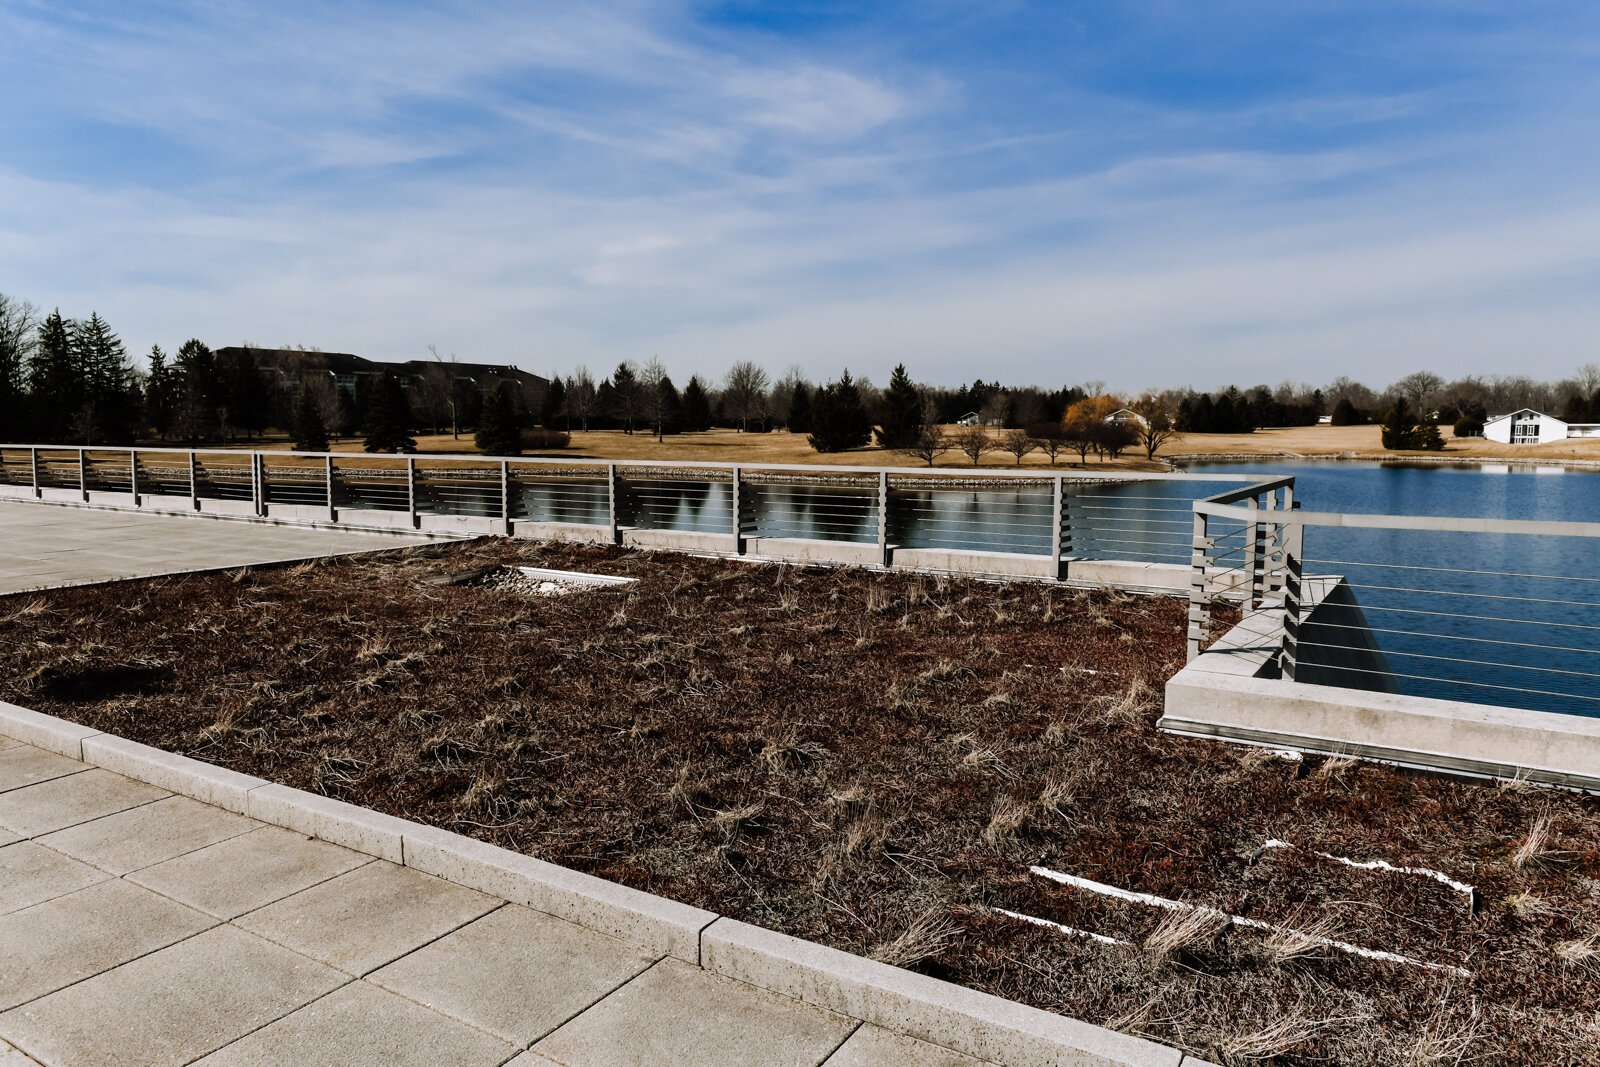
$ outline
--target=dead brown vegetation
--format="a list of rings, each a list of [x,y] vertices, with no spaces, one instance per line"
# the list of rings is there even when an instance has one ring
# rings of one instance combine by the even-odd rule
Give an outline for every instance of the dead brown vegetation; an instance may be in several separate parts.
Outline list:
[[[0,600],[0,697],[244,771],[449,828],[653,892],[1097,1023],[1116,1024],[1226,1064],[1600,1063],[1589,1018],[1600,999],[1600,818],[1595,800],[1533,788],[1501,789],[1343,761],[1300,760],[1157,733],[1161,682],[1183,662],[1184,607],[1180,602],[1055,588],[763,565],[580,546],[541,546],[502,539],[240,574],[163,579]],[[536,598],[425,579],[516,563],[639,577],[627,593]],[[1197,906],[1179,913],[1105,897],[1029,875],[1031,863]],[[1482,907],[1429,878],[1347,867],[1313,852],[1442,870],[1477,887]],[[1357,957],[1320,944],[1326,937],[1471,971],[1471,978]],[[1000,916],[997,907],[1115,938],[1114,946]],[[1283,934],[1218,922],[1227,914],[1269,923]],[[1268,838],[1292,839],[1299,848],[1262,848]]]

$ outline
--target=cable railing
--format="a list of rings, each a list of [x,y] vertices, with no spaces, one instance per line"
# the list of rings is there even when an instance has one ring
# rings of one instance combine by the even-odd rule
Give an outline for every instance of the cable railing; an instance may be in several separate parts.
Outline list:
[[[796,541],[816,545],[806,558],[894,565],[897,552],[906,565],[943,566],[943,560],[983,555],[1020,559],[1003,572],[1061,576],[1065,560],[1089,560],[1182,565],[1189,560],[1190,507],[1196,495],[1245,482],[1235,475],[984,468],[900,468],[462,456],[436,456],[193,449],[0,445],[0,487],[45,499],[380,528],[559,536],[619,543],[681,544],[742,555],[754,539],[765,549]]]
[[[1282,609],[1283,621],[1276,661],[1282,677],[1291,681],[1532,710],[1600,716],[1600,523],[1448,517],[1321,513],[1251,508],[1225,496],[1195,502],[1196,547],[1191,615],[1202,614],[1221,588],[1242,589],[1241,567],[1266,568],[1261,579],[1251,575],[1252,603]],[[1209,546],[1235,542],[1242,528],[1246,550],[1228,571],[1219,566],[1223,553]]]

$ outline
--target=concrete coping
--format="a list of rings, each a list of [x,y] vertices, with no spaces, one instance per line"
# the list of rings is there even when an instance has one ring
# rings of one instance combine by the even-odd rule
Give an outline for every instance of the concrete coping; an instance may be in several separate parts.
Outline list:
[[[261,821],[348,847],[594,929],[661,956],[671,956],[719,974],[987,1061],[1024,1067],[1069,1064],[1091,1067],[1176,1067],[1189,1062],[1179,1050],[732,919],[448,831],[250,776],[0,701],[0,734]]]

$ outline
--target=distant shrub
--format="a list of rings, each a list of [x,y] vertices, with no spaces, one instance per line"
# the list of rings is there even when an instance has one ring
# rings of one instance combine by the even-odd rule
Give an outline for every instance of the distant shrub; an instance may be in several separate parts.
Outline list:
[[[541,427],[532,429],[524,429],[520,434],[523,451],[564,449],[569,447],[571,438],[570,433]]]

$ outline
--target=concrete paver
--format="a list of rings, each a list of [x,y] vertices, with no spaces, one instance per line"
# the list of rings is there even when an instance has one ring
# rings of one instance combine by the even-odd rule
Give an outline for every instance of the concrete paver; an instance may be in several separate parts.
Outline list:
[[[827,1058],[858,1025],[857,1021],[716,975],[669,957],[539,1042],[533,1050],[570,1067],[620,1067],[645,1064],[690,1067],[744,1067],[749,1064],[814,1066]]]
[[[15,1048],[8,1043],[0,1040],[0,1067],[39,1067],[38,1063]]]
[[[359,852],[251,820],[94,768],[0,792],[0,817],[34,838],[0,845],[0,1067],[205,1064],[221,1067],[292,1063],[348,1067],[438,1064],[590,1067],[762,1065],[977,1067],[971,1059],[694,966],[548,915]]]
[[[0,970],[0,1011],[16,1006],[193,935],[215,924],[214,919],[124,881],[110,880],[0,917],[0,959],[7,962]]]
[[[826,1067],[985,1067],[984,1062],[955,1051],[888,1031],[869,1024],[858,1029],[826,1063]]]
[[[235,920],[240,927],[357,976],[390,962],[502,905],[502,900],[381,860],[317,885]]]
[[[254,820],[180,796],[172,796],[43,836],[38,842],[119,876],[247,832],[261,825]]]
[[[166,791],[96,768],[0,794],[0,826],[26,837],[35,837],[170,796]]]
[[[0,848],[0,913],[15,911],[106,880],[109,876],[103,872],[32,842],[22,841]]]
[[[431,542],[426,538],[273,525],[188,516],[115,511],[6,500],[0,502],[0,543],[8,547],[0,566],[0,595],[28,590],[303,559],[354,552],[390,549]]]
[[[511,904],[483,917],[369,975],[368,980],[523,1047],[551,1031],[649,967],[656,960],[626,943],[566,921]]]
[[[336,1064],[340,1067],[498,1067],[516,1050],[511,1045],[403,998],[363,982],[354,982],[198,1061],[203,1067],[276,1067],[288,1064]]]
[[[128,879],[223,920],[230,920],[371,862],[371,857],[325,842],[311,839],[277,827],[267,826],[129,874]]]
[[[46,1064],[79,1067],[177,1067],[260,1028],[349,981],[335,970],[229,926],[221,926],[0,1014],[0,1036]]]
[[[29,746],[13,746],[0,751],[0,793],[86,770],[88,765],[64,756]]]

